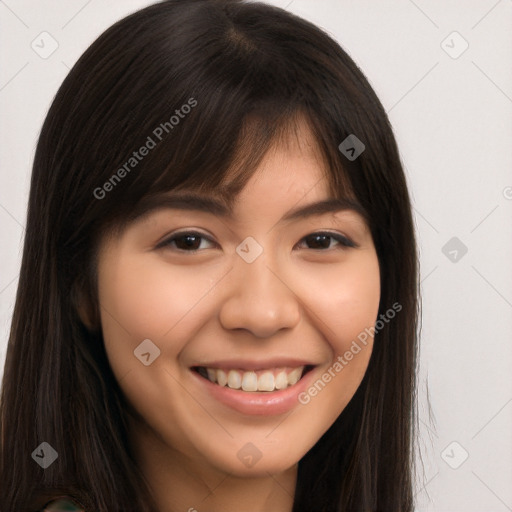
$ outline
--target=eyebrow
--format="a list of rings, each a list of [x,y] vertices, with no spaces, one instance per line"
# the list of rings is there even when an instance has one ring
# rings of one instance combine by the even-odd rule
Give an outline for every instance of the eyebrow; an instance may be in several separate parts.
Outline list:
[[[210,196],[199,195],[194,193],[184,193],[177,195],[161,195],[149,197],[142,200],[139,206],[133,213],[131,217],[132,222],[136,220],[140,221],[156,211],[163,209],[176,209],[206,212],[224,218],[232,217],[232,209],[224,200]],[[365,209],[357,202],[351,199],[346,198],[330,198],[294,208],[288,211],[280,220],[280,222],[297,220],[320,215],[342,211],[350,210],[362,216],[366,222],[368,219],[368,215]]]

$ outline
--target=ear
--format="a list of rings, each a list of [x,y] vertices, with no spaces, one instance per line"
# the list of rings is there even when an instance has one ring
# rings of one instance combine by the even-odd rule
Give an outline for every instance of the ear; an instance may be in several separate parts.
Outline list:
[[[99,330],[100,324],[96,309],[93,304],[90,294],[86,292],[83,284],[75,283],[72,292],[72,297],[75,308],[81,321],[89,331],[94,331]]]

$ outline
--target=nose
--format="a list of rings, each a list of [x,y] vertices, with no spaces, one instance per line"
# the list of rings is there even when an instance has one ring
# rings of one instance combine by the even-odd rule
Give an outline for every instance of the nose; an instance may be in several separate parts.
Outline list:
[[[300,320],[300,303],[290,286],[277,270],[269,268],[263,254],[250,264],[240,259],[235,262],[235,266],[229,277],[229,292],[221,307],[219,316],[222,326],[226,329],[243,329],[249,331],[254,336],[260,338],[270,337],[280,330],[293,328]]]

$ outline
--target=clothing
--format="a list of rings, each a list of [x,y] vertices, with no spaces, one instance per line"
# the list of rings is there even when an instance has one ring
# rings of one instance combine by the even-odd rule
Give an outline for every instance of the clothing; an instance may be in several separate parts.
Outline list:
[[[46,504],[39,512],[85,512],[85,510],[73,500],[68,497],[60,497],[62,498],[55,499]]]

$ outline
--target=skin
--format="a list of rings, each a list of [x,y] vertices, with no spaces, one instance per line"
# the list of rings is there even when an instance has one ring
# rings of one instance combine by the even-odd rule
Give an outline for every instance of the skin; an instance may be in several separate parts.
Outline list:
[[[371,354],[373,339],[306,405],[298,404],[290,413],[264,417],[243,415],[210,398],[192,376],[188,367],[200,361],[239,357],[250,359],[286,355],[305,358],[319,364],[314,370],[319,378],[330,368],[338,355],[343,355],[360,333],[376,323],[380,293],[379,262],[370,232],[361,215],[349,210],[285,222],[279,220],[290,209],[329,197],[325,168],[305,123],[299,126],[298,136],[272,148],[239,196],[231,218],[224,219],[205,212],[168,209],[154,211],[140,222],[134,222],[116,239],[105,239],[100,248],[98,268],[101,323],[109,361],[120,386],[136,414],[129,416],[131,444],[161,512],[191,511],[223,512],[227,510],[291,512],[299,461],[340,415],[362,381]],[[207,238],[198,238],[196,253],[178,249],[175,243],[157,249],[157,244],[183,229],[203,232]],[[355,248],[344,247],[330,237],[320,249],[303,237],[326,230],[344,235],[359,245]],[[249,265],[234,250],[249,235],[263,247],[263,253]],[[161,350],[160,356],[146,367],[134,355],[135,348],[148,338]],[[245,467],[236,454],[249,441],[259,449],[262,458],[252,467]]]

